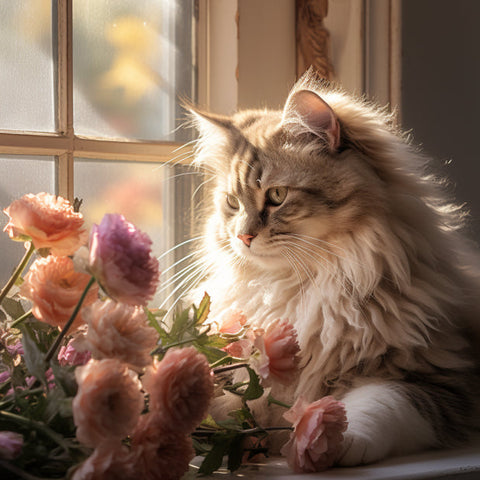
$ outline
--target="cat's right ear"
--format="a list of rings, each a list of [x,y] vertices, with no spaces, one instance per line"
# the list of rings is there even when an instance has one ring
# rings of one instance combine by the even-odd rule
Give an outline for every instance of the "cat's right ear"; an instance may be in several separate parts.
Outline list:
[[[326,142],[328,149],[333,152],[337,150],[340,144],[340,127],[336,115],[328,104],[316,93],[310,90],[302,89],[291,92],[288,98],[283,112],[282,123],[286,128],[290,129],[296,133],[311,133],[322,139]]]

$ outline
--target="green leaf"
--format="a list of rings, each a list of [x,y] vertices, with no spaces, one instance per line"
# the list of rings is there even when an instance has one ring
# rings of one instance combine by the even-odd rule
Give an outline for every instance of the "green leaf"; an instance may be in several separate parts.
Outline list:
[[[198,308],[195,313],[196,313],[195,318],[196,316],[196,324],[198,325],[202,325],[206,320],[207,319],[210,312],[210,308],[211,300],[210,296],[205,292],[204,296]]]
[[[229,441],[218,441],[223,437],[219,437],[215,442],[210,451],[206,456],[201,465],[198,473],[207,475],[212,473],[216,470],[221,467],[223,460],[224,455],[226,454],[230,443]]]
[[[227,466],[230,471],[233,472],[239,468],[242,464],[243,454],[244,454],[243,445],[243,435],[237,435],[232,441],[229,448],[228,461]]]
[[[22,323],[19,327],[22,333],[22,343],[24,351],[24,358],[27,369],[31,374],[44,383],[46,382],[45,375],[46,366],[45,361],[45,354],[40,349],[35,336],[30,326]]]
[[[16,319],[22,316],[25,312],[25,311],[22,306],[20,301],[12,298],[7,297],[2,301],[2,306],[5,311],[12,319]]]
[[[264,394],[264,390],[260,383],[259,377],[255,371],[249,367],[246,367],[249,374],[250,379],[249,384],[247,388],[244,393],[243,398],[246,400],[253,400],[259,398]]]

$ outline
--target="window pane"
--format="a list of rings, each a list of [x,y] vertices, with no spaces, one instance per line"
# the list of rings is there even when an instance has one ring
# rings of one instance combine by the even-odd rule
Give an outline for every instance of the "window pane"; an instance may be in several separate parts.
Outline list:
[[[41,157],[37,158],[24,156],[0,156],[0,170],[2,174],[0,177],[0,206],[3,211],[11,202],[25,194],[30,193],[35,194],[41,192],[55,193],[55,161],[53,157]],[[2,253],[0,256],[0,283],[2,287],[8,279],[13,270],[20,260],[24,252],[24,248],[22,242],[15,242],[10,240],[7,234],[3,232],[0,237],[0,250]],[[3,213],[0,222],[0,228],[3,229],[8,222],[8,217]]]
[[[99,223],[105,213],[121,213],[138,228],[148,234],[152,240],[154,255],[161,257],[162,284],[166,285],[169,279],[175,273],[174,269],[164,272],[168,268],[187,254],[189,242],[184,248],[179,248],[170,254],[163,255],[171,248],[190,238],[191,234],[190,228],[192,216],[191,199],[193,194],[200,195],[196,189],[200,182],[199,175],[183,165],[171,166],[149,163],[92,160],[86,159],[75,159],[75,196],[83,200],[81,210],[89,227],[94,223]],[[165,291],[158,294],[155,300],[157,307],[165,297]],[[192,200],[200,201],[198,197]],[[185,261],[180,264],[186,266]]]
[[[52,33],[52,6],[50,1],[30,0],[0,0],[0,129],[15,129],[35,131],[55,131],[54,98],[54,71]]]
[[[74,112],[75,130],[79,135],[171,141],[181,141],[186,139],[184,131],[175,132],[182,115],[178,102],[178,95],[192,99],[193,86],[192,34],[193,0],[74,0]]]

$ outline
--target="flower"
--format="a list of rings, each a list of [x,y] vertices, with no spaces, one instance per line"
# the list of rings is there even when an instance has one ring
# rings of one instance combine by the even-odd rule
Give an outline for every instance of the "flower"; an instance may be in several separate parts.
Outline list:
[[[135,459],[127,447],[118,442],[104,442],[96,448],[90,457],[81,464],[75,471],[71,480],[119,480],[117,479],[127,480],[139,478],[134,465]]]
[[[30,268],[20,289],[20,294],[32,302],[32,313],[39,320],[54,326],[63,327],[71,316],[86,286],[90,279],[89,275],[75,271],[72,260],[68,257],[57,257],[50,254],[48,257],[37,259]],[[72,325],[72,329],[76,329],[84,324],[83,315],[84,307],[94,302],[98,296],[98,287],[94,284],[88,292],[81,309]]]
[[[91,353],[89,350],[82,348],[82,343],[85,342],[83,336],[77,337],[70,340],[67,346],[61,346],[57,357],[60,365],[62,366],[71,365],[85,365],[89,361],[91,357]]]
[[[132,436],[132,452],[136,459],[135,468],[136,466],[138,478],[146,480],[179,480],[188,469],[190,460],[194,457],[194,452],[191,438],[185,433],[173,431],[166,431],[162,430],[162,423],[161,416],[157,413],[149,413],[142,416]]]
[[[277,381],[284,384],[291,383],[297,370],[299,359],[297,355],[300,350],[297,340],[295,329],[288,321],[277,320],[269,325],[265,331],[258,329],[255,332],[256,336],[254,344],[260,353],[260,357],[256,361],[256,365],[258,372],[262,378],[266,379],[271,376]]]
[[[247,318],[243,312],[239,310],[228,310],[222,317],[218,329],[219,333],[228,334],[234,335],[240,333],[245,324],[246,324]]]
[[[231,343],[226,346],[223,350],[233,357],[240,358],[246,358],[250,356],[252,352],[254,346],[254,342],[249,338],[244,338],[237,341]]]
[[[205,418],[214,389],[213,376],[205,356],[191,347],[180,349],[169,349],[161,362],[155,361],[153,367],[148,368],[146,373],[142,380],[145,388],[150,395],[150,408],[154,411],[162,412],[163,422],[161,426],[164,431],[176,431],[180,433],[189,433]]]
[[[87,234],[83,226],[83,216],[79,213],[75,212],[72,206],[68,201],[61,197],[42,192],[36,195],[28,194],[14,201],[3,212],[9,216],[9,221],[4,229],[12,239],[22,241],[31,240],[36,249],[49,248],[54,255],[72,255],[87,239]]]
[[[293,423],[294,429],[289,440],[281,450],[282,455],[286,456],[288,465],[296,472],[311,472],[322,471],[332,466],[339,452],[343,438],[343,433],[347,427],[346,414],[344,406],[341,402],[336,401],[332,396],[327,396],[310,404],[301,397],[297,399],[293,407],[284,414],[285,419]]]
[[[11,460],[19,456],[22,450],[23,444],[23,436],[15,432],[9,431],[0,431],[0,459]]]
[[[89,266],[90,270],[109,296],[121,302],[133,305],[146,305],[155,293],[159,280],[159,261],[151,255],[151,240],[146,234],[138,230],[121,215],[117,214],[106,214],[99,225],[93,225],[90,237],[90,245]]]
[[[147,325],[147,317],[142,307],[136,307],[119,303],[112,300],[103,301],[99,300],[85,311],[85,316],[88,326],[86,337],[92,356],[97,359],[106,358],[117,358],[137,369],[140,369],[152,363],[150,353],[156,344],[156,331],[151,327]]]
[[[144,405],[144,399],[140,389],[140,383],[126,365],[115,359],[106,359],[102,360],[91,360],[84,366],[77,367],[75,374],[78,385],[78,391],[73,401],[73,416],[74,422],[77,427],[77,439],[86,445],[96,447],[105,441],[123,438],[133,431]]]

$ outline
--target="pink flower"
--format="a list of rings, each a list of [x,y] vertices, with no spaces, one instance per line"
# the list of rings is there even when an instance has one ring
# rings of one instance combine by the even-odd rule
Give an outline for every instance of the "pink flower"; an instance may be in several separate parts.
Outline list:
[[[19,456],[22,450],[23,444],[23,436],[15,432],[9,431],[0,431],[0,459],[11,460]]]
[[[4,229],[12,239],[22,241],[31,240],[36,249],[49,248],[54,255],[72,255],[87,239],[87,234],[83,226],[83,215],[74,211],[68,200],[46,193],[40,193],[36,195],[28,194],[16,200],[5,209],[4,213],[9,216],[9,221]]]
[[[258,372],[262,378],[266,379],[270,377],[283,384],[291,383],[298,368],[299,359],[297,355],[300,350],[297,340],[295,328],[287,321],[278,320],[269,325],[265,332],[260,329],[256,329],[255,347],[260,351],[260,357],[257,361],[256,367]]]
[[[97,359],[106,358],[116,358],[128,364],[133,368],[139,370],[153,362],[150,353],[155,346],[157,337],[155,330],[147,324],[147,317],[142,307],[136,307],[116,302],[112,300],[102,301],[98,300],[85,313],[85,317],[88,324],[86,339],[93,357]]]
[[[60,349],[57,357],[60,365],[62,366],[71,365],[84,365],[90,360],[91,356],[91,352],[86,349],[82,349],[79,345],[78,337],[69,341],[68,346],[62,346]]]
[[[284,414],[285,419],[293,423],[294,429],[289,440],[281,450],[282,455],[286,456],[288,465],[296,472],[315,472],[322,471],[332,466],[339,452],[343,438],[343,433],[347,427],[346,414],[344,406],[341,402],[336,401],[333,397],[328,396],[310,404],[301,397],[297,399],[293,407]]]
[[[77,468],[72,476],[72,480],[125,480],[142,479],[138,475],[134,464],[135,459],[127,447],[118,442],[104,442],[96,448],[90,457]]]
[[[87,274],[76,272],[71,259],[67,257],[57,257],[50,254],[48,257],[37,259],[30,268],[20,289],[20,294],[32,302],[32,311],[35,318],[52,326],[63,327],[72,314],[90,278]],[[88,292],[81,309],[72,325],[72,329],[76,329],[84,324],[83,315],[84,308],[95,301],[98,296],[98,287],[94,284]]]
[[[99,225],[94,225],[91,232],[90,243],[89,268],[92,273],[108,295],[120,302],[135,305],[146,305],[155,293],[159,282],[159,261],[151,255],[151,241],[148,235],[136,229],[134,225],[126,221],[122,215],[114,214],[106,214]]]
[[[136,459],[135,466],[138,477],[144,480],[179,480],[188,469],[190,460],[194,457],[194,452],[191,438],[185,433],[173,431],[163,431],[162,428],[163,421],[160,414],[156,412],[152,412],[142,416],[132,436],[132,453]]]
[[[231,343],[226,346],[223,350],[227,352],[230,356],[238,358],[248,358],[252,354],[254,343],[250,338],[244,338],[237,341]]]
[[[222,316],[218,330],[220,333],[229,334],[235,335],[240,333],[247,321],[247,318],[243,312],[239,310],[229,310]]]
[[[199,353],[192,347],[168,350],[162,361],[154,363],[153,367],[149,368],[142,380],[145,388],[150,395],[150,410],[161,412],[162,416],[162,430],[188,434],[205,418],[214,389],[213,376],[205,356]]]
[[[105,441],[120,440],[132,432],[144,407],[144,400],[139,381],[125,365],[116,359],[107,359],[99,361],[91,360],[84,366],[77,367],[75,374],[78,385],[78,391],[73,401],[73,417],[77,430],[76,435],[79,441],[89,446],[96,447]]]

